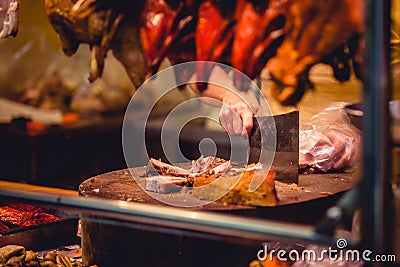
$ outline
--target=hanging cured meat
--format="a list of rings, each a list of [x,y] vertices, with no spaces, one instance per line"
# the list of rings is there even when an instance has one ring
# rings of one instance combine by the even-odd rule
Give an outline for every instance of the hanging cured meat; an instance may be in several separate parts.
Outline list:
[[[144,82],[145,67],[142,53],[138,27],[141,13],[143,9],[144,1],[126,1],[120,0],[116,1],[106,0],[99,1],[93,0],[45,0],[45,4],[46,12],[50,22],[60,37],[62,48],[65,54],[69,56],[75,53],[81,43],[88,44],[92,51],[90,66],[89,80],[93,81],[102,75],[105,59],[108,51],[112,50],[115,56],[124,66],[131,80],[137,88]]]
[[[273,96],[283,105],[294,105],[300,100],[306,90],[312,88],[308,75],[310,68],[317,63],[324,63],[332,66],[335,78],[339,81],[348,80],[353,68],[357,77],[361,77],[360,67],[362,64],[363,0],[237,0],[233,1],[213,0],[142,0],[138,1],[110,0],[45,0],[45,6],[50,22],[60,36],[62,47],[67,56],[75,53],[80,43],[89,44],[92,50],[89,81],[101,77],[107,52],[111,50],[124,67],[135,86],[140,86],[144,79],[157,72],[162,61],[167,58],[174,64],[195,60],[220,62],[230,65],[246,74],[251,79],[257,78],[264,68],[268,69],[274,82],[270,89]],[[1,2],[0,21],[0,37],[16,34],[18,13],[15,0],[7,0]],[[199,78],[207,82],[211,69],[203,64],[184,73],[176,73],[177,82],[185,81],[196,71]],[[238,77],[234,77],[234,82],[238,88],[246,90]],[[207,88],[207,83],[198,83],[200,91]]]
[[[245,1],[244,5],[240,8],[241,14],[237,17],[238,22],[236,27],[235,32],[232,50],[232,66],[247,75],[250,79],[254,79],[260,74],[266,63],[271,57],[275,55],[276,50],[282,41],[285,33],[283,29],[287,12],[288,0],[272,0],[268,1]],[[235,71],[234,83],[238,88],[242,88],[241,80]]]
[[[287,22],[285,26],[287,33],[283,42],[277,50],[277,55],[268,61],[267,67],[275,81],[270,89],[273,96],[283,104],[291,105],[297,103],[303,95],[306,90],[312,87],[308,79],[308,73],[311,67],[315,64],[323,61],[324,56],[331,54],[334,51],[342,53],[341,46],[354,36],[358,35],[362,32],[363,22],[362,18],[363,4],[363,0],[357,0],[353,1],[347,0],[330,0],[326,1],[310,0],[303,0],[301,1],[292,1],[287,18]],[[335,66],[334,60],[341,57],[331,56],[332,61],[327,61]],[[358,52],[350,50],[350,59]],[[336,68],[336,74],[338,75],[340,70]]]
[[[231,1],[205,0],[200,6],[198,13],[198,21],[196,29],[196,59],[199,61],[206,61],[226,63],[230,64],[230,54],[228,50],[231,46],[233,38],[234,28],[236,23],[235,14],[236,8],[235,1]],[[201,80],[207,81],[212,70],[213,65],[201,63],[197,65],[197,71],[198,79]],[[206,83],[200,82],[198,85],[198,89],[202,91],[206,89],[207,85]]]
[[[155,0],[157,1],[147,0],[142,13],[140,25],[140,34],[142,47],[147,69],[147,78],[153,75],[158,71],[161,64],[164,59],[168,58],[173,65],[184,62],[195,61],[195,30],[197,18],[197,9],[201,1],[195,0],[178,1],[168,0]],[[176,73],[176,79],[178,84],[188,79],[193,74],[194,70],[191,70],[186,73]]]

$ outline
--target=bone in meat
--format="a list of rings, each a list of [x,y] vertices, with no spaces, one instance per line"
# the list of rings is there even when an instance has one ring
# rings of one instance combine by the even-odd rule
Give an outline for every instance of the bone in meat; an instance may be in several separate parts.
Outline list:
[[[153,166],[156,171],[161,175],[175,176],[182,177],[193,177],[197,175],[203,174],[208,175],[221,175],[231,167],[230,161],[223,160],[217,157],[207,157],[205,158],[201,157],[197,160],[192,162],[192,167],[188,170],[172,165],[165,163],[160,160],[158,160],[151,158],[149,161],[148,167]]]
[[[161,175],[165,175],[182,177],[186,177],[190,176],[191,172],[182,168],[165,163],[160,160],[158,160],[151,158],[149,161],[148,167],[154,167],[155,170]]]

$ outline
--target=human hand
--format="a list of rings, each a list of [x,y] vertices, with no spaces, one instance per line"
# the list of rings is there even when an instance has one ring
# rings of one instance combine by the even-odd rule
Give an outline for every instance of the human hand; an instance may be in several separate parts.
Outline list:
[[[352,165],[357,160],[359,151],[359,146],[358,146],[354,136],[345,132],[337,130],[331,130],[325,133],[332,145],[333,150],[330,158],[331,164],[333,170],[340,170]]]
[[[220,111],[219,116],[220,122],[223,127],[228,134],[240,136],[245,137],[249,134],[253,126],[253,116],[259,112],[259,106],[256,98],[250,91],[246,92],[240,92],[228,92],[222,99],[223,104]]]
[[[249,90],[245,92],[237,89],[228,75],[221,67],[215,66],[211,72],[209,80],[212,81],[207,84],[207,89],[202,91],[198,90],[196,82],[197,78],[195,73],[190,79],[191,83],[189,83],[190,87],[198,96],[203,97],[203,102],[211,105],[215,105],[215,101],[205,101],[204,98],[208,98],[217,100],[218,106],[222,103],[219,115],[220,123],[228,134],[246,137],[253,126],[253,116],[259,114],[261,109],[259,105],[259,102],[255,94],[254,90]],[[260,95],[262,96],[261,90]]]
[[[360,151],[359,138],[352,133],[336,129],[329,129],[322,132],[313,130],[307,131],[302,131],[300,141],[300,145],[299,166],[313,166],[324,172],[341,170],[351,166],[358,161]]]

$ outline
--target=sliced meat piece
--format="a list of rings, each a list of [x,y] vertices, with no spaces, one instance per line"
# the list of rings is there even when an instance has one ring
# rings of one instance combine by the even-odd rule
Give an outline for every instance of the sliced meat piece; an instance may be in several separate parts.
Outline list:
[[[192,162],[192,167],[188,170],[172,165],[163,162],[159,160],[156,160],[152,158],[149,160],[148,167],[148,171],[151,166],[161,175],[173,176],[180,177],[193,177],[197,175],[216,176],[222,175],[226,171],[231,167],[230,161],[225,160],[217,157],[201,157],[197,160]]]
[[[192,161],[192,167],[188,170],[175,166],[165,163],[159,160],[151,159],[149,160],[147,174],[148,174],[151,167],[154,167],[158,174],[162,176],[171,176],[185,178],[185,185],[189,186],[189,187],[193,186],[194,178],[199,176],[206,177],[218,178],[226,172],[231,169],[231,165],[229,161],[216,157],[205,157],[201,156],[198,160]],[[151,190],[148,191],[156,190],[158,183],[158,178],[155,180],[148,180],[149,185],[148,186]],[[163,187],[168,188],[167,182],[165,183],[160,183]],[[164,190],[168,191],[167,189]]]
[[[218,158],[219,157],[214,157],[210,156],[206,157],[201,156],[199,159],[195,160],[192,161],[192,166],[190,170],[193,173],[201,173],[206,172],[222,164],[228,162],[224,159]]]
[[[231,168],[231,166],[230,161],[227,161],[216,157],[207,168],[206,168],[202,171],[193,174],[196,175],[194,176],[200,175],[212,177],[219,177],[229,169]]]
[[[18,32],[19,26],[20,4],[19,0],[4,0],[0,1],[0,39],[5,38],[9,36],[16,36]]]
[[[151,167],[152,167],[161,175],[175,176],[180,177],[187,177],[191,175],[191,174],[190,170],[188,170],[175,166],[165,163],[160,160],[157,160],[152,158],[149,160],[148,167],[148,172]]]
[[[186,185],[188,179],[184,178],[169,176],[152,176],[154,177],[149,177],[145,178],[145,190],[148,191],[165,194],[180,191],[182,188],[182,186]]]

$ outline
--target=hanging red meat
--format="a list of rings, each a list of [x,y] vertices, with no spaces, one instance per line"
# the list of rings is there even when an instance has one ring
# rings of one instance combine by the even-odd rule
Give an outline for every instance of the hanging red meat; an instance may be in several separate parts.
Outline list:
[[[340,81],[348,80],[352,66],[360,77],[359,67],[362,63],[360,43],[362,39],[363,25],[363,0],[238,0],[234,1],[212,0],[144,0],[140,1],[82,0],[45,0],[47,12],[52,25],[60,35],[65,53],[69,55],[75,52],[80,43],[88,43],[93,51],[90,80],[101,75],[107,51],[112,50],[125,67],[133,83],[138,86],[143,82],[145,74],[150,75],[156,72],[164,58],[169,58],[172,64],[195,60],[207,60],[230,64],[251,78],[257,77],[266,66],[275,82],[270,89],[274,97],[283,105],[292,105],[297,103],[307,89],[313,88],[307,74],[312,66],[320,62],[330,64],[334,69],[334,75]],[[211,70],[206,66],[198,66],[197,71],[200,78],[207,80]],[[175,74],[178,81],[185,81],[195,70]],[[234,77],[235,84],[241,89],[240,80]],[[206,84],[199,84],[199,89],[204,90]]]
[[[173,65],[184,62],[189,62],[195,60],[195,42],[194,35],[197,17],[197,9],[201,1],[197,0],[176,1],[170,0],[159,0],[155,1],[147,0],[142,15],[140,30],[141,41],[147,68],[147,77],[154,75],[158,70],[163,60],[167,57]],[[175,73],[177,82],[179,84],[187,81],[194,71],[194,70],[187,70],[186,73]]]
[[[236,24],[235,15],[236,8],[235,1],[231,2],[218,0],[205,0],[200,6],[198,13],[198,20],[196,30],[196,60],[201,61],[207,61],[225,63],[230,63],[230,51],[227,51],[231,48],[235,24]],[[212,65],[204,63],[197,64],[197,75],[199,80],[207,81],[212,70]],[[207,84],[200,81],[197,86],[200,91],[206,90]]]
[[[242,7],[240,16],[237,17],[238,21],[235,32],[232,50],[232,66],[245,74],[251,79],[253,79],[259,76],[267,61],[275,54],[278,47],[281,43],[285,33],[283,29],[289,0],[271,0],[269,1],[246,1]],[[235,71],[234,84],[239,88],[243,88],[242,81]]]
[[[178,10],[173,9],[163,0],[157,0],[155,1],[146,1],[146,3],[142,15],[142,22],[140,26],[140,35],[145,59],[147,67],[152,75],[157,71],[162,59],[165,58],[166,53],[174,39],[171,35],[172,28],[176,18]],[[176,39],[176,34],[174,36]]]

